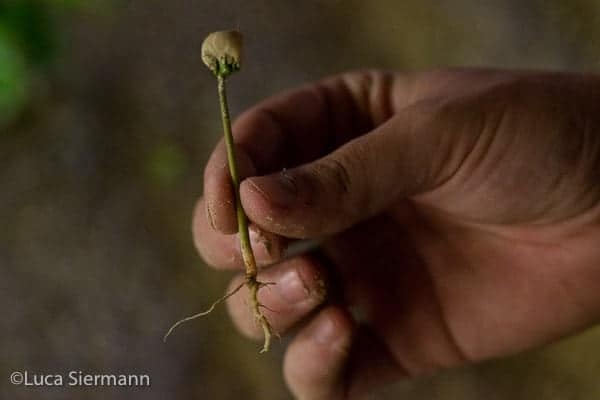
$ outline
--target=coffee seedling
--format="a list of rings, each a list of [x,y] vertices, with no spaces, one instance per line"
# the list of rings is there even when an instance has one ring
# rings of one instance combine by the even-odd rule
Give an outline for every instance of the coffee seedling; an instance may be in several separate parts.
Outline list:
[[[273,332],[269,322],[261,310],[262,305],[258,299],[258,290],[269,284],[257,280],[258,271],[249,236],[248,219],[241,203],[239,187],[240,183],[237,166],[226,91],[226,78],[239,70],[241,66],[242,44],[242,35],[236,31],[219,31],[210,34],[203,42],[201,54],[203,61],[216,77],[221,113],[229,170],[234,191],[235,203],[241,252],[245,267],[245,280],[237,287],[215,302],[208,310],[183,319],[174,324],[165,335],[164,340],[169,336],[173,329],[182,323],[208,314],[213,311],[216,305],[234,295],[245,285],[250,293],[249,302],[256,321],[262,328],[264,335],[264,342],[261,353],[269,350]]]

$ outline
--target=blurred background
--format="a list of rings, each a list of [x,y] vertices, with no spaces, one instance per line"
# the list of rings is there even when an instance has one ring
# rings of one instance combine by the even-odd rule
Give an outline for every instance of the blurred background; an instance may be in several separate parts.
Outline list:
[[[600,65],[600,3],[596,0],[527,1],[511,0],[250,1],[218,0],[0,0],[0,336],[0,398],[10,399],[290,399],[281,376],[282,344],[266,355],[258,355],[259,344],[249,342],[234,331],[222,306],[210,316],[181,327],[166,345],[160,340],[166,329],[179,317],[202,310],[223,292],[231,275],[208,270],[194,251],[189,223],[195,200],[201,194],[203,165],[221,133],[214,79],[201,63],[199,53],[201,40],[212,30],[237,28],[246,35],[246,53],[244,69],[230,80],[230,102],[234,115],[267,96],[288,87],[340,71],[362,67],[379,67],[406,71],[453,65],[596,70]],[[512,358],[446,372],[412,382],[401,382],[371,396],[375,399],[591,399],[600,397],[600,330],[590,330],[577,337]],[[7,378],[15,369],[52,374],[75,370],[93,373],[145,373],[151,376],[152,387],[134,389],[98,388],[88,389],[11,387]]]

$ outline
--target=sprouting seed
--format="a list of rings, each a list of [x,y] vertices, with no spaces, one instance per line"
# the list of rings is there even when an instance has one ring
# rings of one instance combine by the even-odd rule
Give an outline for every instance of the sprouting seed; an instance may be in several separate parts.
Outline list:
[[[242,51],[243,37],[238,31],[220,31],[211,33],[204,41],[202,45],[201,54],[202,60],[211,71],[217,76],[227,77],[241,68]]]

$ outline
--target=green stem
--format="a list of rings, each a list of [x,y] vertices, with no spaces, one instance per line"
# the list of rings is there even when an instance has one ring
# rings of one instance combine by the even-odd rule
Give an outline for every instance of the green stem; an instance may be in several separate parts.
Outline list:
[[[248,219],[242,206],[239,189],[240,183],[235,154],[231,124],[227,101],[225,80],[225,76],[217,73],[219,101],[220,100],[221,113],[229,167],[231,177],[234,188],[234,193],[241,251],[246,271],[246,278],[245,283],[250,292],[250,303],[255,319],[260,325],[263,330],[264,336],[264,344],[261,353],[269,351],[272,334],[272,329],[270,323],[261,311],[262,304],[258,301],[258,292],[260,288],[266,284],[258,281],[257,278],[258,271],[249,236]]]
[[[246,274],[247,278],[256,278],[257,274],[257,268],[249,236],[248,219],[242,206],[241,202],[239,189],[240,183],[236,159],[227,100],[225,77],[217,75],[218,85],[218,89],[223,127],[230,173],[233,185],[240,242],[242,256],[246,267]]]

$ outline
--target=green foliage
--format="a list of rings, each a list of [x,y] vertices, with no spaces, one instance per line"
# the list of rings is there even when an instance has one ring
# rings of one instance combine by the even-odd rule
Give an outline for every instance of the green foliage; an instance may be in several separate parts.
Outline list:
[[[0,128],[17,115],[20,110],[26,103],[28,95],[28,78],[26,70],[26,63],[22,53],[19,48],[13,41],[10,36],[0,29]]]
[[[153,183],[161,185],[170,185],[182,176],[186,168],[187,160],[186,156],[179,145],[173,142],[165,142],[159,144],[153,148],[149,154],[145,164],[150,177]]]
[[[59,11],[71,9],[87,3],[81,0],[3,0],[0,4],[0,127],[4,126],[18,115],[20,110],[27,104],[30,92],[28,88],[32,73],[40,72],[53,62],[59,47],[59,35],[57,27],[58,23]]]
[[[51,16],[51,9],[47,2],[43,2],[32,0],[16,0],[4,2],[0,7],[0,25],[8,34],[12,35],[28,62],[35,65],[48,63],[52,58],[55,52],[57,44],[54,22]]]

